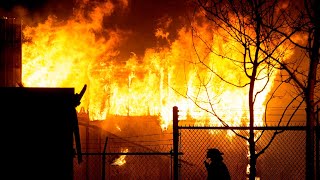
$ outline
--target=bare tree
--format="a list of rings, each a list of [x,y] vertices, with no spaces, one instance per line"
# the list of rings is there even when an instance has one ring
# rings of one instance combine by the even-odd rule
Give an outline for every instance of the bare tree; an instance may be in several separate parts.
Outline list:
[[[237,135],[247,140],[249,144],[250,162],[250,170],[249,179],[254,180],[256,176],[256,165],[257,159],[270,145],[277,135],[283,131],[275,131],[268,143],[258,152],[256,148],[256,144],[264,133],[256,133],[254,127],[256,119],[255,112],[255,105],[259,96],[265,91],[272,80],[277,70],[285,68],[286,50],[291,47],[292,43],[290,40],[300,29],[290,28],[287,17],[285,2],[277,0],[196,0],[197,9],[195,14],[202,13],[205,18],[213,24],[214,33],[221,33],[224,37],[233,40],[236,45],[232,48],[233,53],[240,53],[242,58],[235,58],[232,54],[218,52],[210,46],[210,42],[203,39],[197,29],[194,29],[194,36],[204,42],[211,53],[221,57],[225,61],[231,61],[247,78],[236,83],[230,81],[222,75],[216,72],[205,59],[207,57],[198,56],[198,64],[206,68],[213,74],[227,84],[240,88],[247,88],[250,128],[248,137],[233,131]],[[210,109],[202,107],[198,98],[189,96],[199,107],[217,117],[224,126],[230,126],[223,118],[219,116],[209,99]],[[283,111],[283,115],[287,111],[289,106],[294,103],[298,104],[297,108],[290,116],[288,122],[293,118],[303,101],[298,98],[300,94],[297,94]],[[271,98],[281,85],[286,81],[282,81],[279,85],[271,94]],[[207,82],[201,81],[204,89],[207,89]],[[298,18],[295,22],[302,22]],[[263,87],[256,85],[263,83]],[[278,122],[282,121],[282,117],[280,117]],[[194,46],[197,52],[197,47]]]
[[[316,120],[316,107],[320,102],[319,91],[320,73],[319,65],[320,61],[319,57],[320,53],[320,3],[316,0],[303,0],[297,1],[292,6],[297,13],[292,13],[286,12],[287,20],[287,24],[290,25],[290,28],[299,31],[299,38],[292,36],[287,32],[277,29],[276,31],[284,37],[289,39],[291,43],[295,46],[295,48],[300,50],[302,55],[290,62],[282,62],[275,58],[274,60],[280,65],[281,70],[283,70],[283,75],[288,75],[286,81],[294,87],[304,100],[306,108],[306,125],[307,129],[306,136],[306,179],[315,179],[314,154],[314,139]],[[267,25],[264,25],[270,29],[274,28]],[[305,66],[298,66],[302,64]]]

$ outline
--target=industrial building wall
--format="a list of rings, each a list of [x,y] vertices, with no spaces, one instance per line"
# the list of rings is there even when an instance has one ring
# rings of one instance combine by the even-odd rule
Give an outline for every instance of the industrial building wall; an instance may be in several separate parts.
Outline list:
[[[0,22],[0,87],[16,87],[17,83],[21,83],[22,69],[22,45],[21,24],[21,20],[13,18],[0,17]]]

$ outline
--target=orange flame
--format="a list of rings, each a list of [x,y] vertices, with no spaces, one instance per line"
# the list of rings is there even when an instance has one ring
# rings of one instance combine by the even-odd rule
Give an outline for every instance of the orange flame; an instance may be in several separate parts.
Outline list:
[[[114,160],[114,162],[110,165],[116,165],[120,166],[126,163],[125,157],[127,156],[125,155],[120,155],[120,157]],[[127,153],[128,151],[128,149],[124,149],[126,150],[122,150],[122,153]]]
[[[218,78],[213,77],[209,70],[196,64],[197,57],[193,50],[191,32],[186,28],[179,29],[179,37],[175,41],[169,42],[169,47],[146,49],[144,56],[140,58],[133,52],[130,59],[118,59],[124,31],[118,30],[110,30],[102,27],[103,17],[111,15],[115,7],[109,2],[100,4],[89,13],[89,17],[85,18],[81,10],[75,12],[75,16],[67,21],[62,22],[50,16],[45,22],[35,27],[26,27],[22,32],[27,41],[22,46],[23,76],[23,83],[28,87],[73,87],[79,92],[85,83],[89,86],[81,102],[81,106],[88,110],[90,120],[105,120],[108,115],[122,115],[139,116],[150,115],[159,116],[162,129],[166,129],[172,120],[172,106],[179,106],[179,120],[185,119],[188,115],[203,124],[204,120],[215,126],[220,125],[216,118],[198,108],[191,100],[179,95],[180,94],[187,95],[202,102],[201,106],[210,109],[209,100],[213,100],[211,104],[219,116],[232,125],[240,125],[242,119],[248,119],[247,106],[247,100],[248,88],[241,89],[223,84]],[[212,69],[230,81],[234,82],[245,81],[246,77],[241,72],[237,72],[234,64],[208,52],[207,47],[198,42],[198,47],[199,54],[209,54],[205,61],[209,64]],[[227,40],[217,33],[214,37],[215,41],[211,46],[215,51],[223,53],[225,49],[236,46],[231,40]],[[264,101],[272,85],[271,83],[257,98],[255,105],[257,121],[261,123],[264,110]],[[167,38],[170,34],[160,27],[155,33],[158,38]],[[204,24],[197,27],[205,33],[212,36]],[[242,56],[238,53],[233,52],[225,55],[231,56],[236,59]],[[264,82],[259,82],[262,84],[257,84],[257,89],[264,86]],[[203,89],[205,83],[207,88]]]

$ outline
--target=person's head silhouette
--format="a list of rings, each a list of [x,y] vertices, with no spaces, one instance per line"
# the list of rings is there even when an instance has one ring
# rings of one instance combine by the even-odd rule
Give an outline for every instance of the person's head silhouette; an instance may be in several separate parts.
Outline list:
[[[216,148],[210,148],[209,150],[208,148],[207,154],[207,158],[216,159],[221,159],[222,161],[222,157],[223,153],[221,152]]]

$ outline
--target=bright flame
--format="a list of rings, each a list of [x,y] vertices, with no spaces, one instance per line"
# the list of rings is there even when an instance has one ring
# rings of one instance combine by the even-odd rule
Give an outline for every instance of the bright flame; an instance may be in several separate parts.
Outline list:
[[[121,127],[120,129],[119,125],[116,125],[116,128],[120,131],[121,131]]]
[[[196,65],[197,56],[194,52],[190,30],[183,28],[179,30],[179,37],[165,48],[150,48],[145,51],[144,57],[140,58],[133,52],[130,59],[118,59],[122,43],[122,38],[126,32],[119,30],[111,30],[102,26],[104,17],[111,15],[115,8],[111,2],[98,4],[85,18],[82,10],[76,11],[73,19],[63,22],[50,16],[47,21],[35,27],[28,27],[23,30],[24,37],[28,40],[23,45],[23,82],[26,87],[73,87],[79,92],[85,83],[89,86],[81,102],[81,106],[88,110],[90,120],[105,120],[108,115],[142,116],[147,115],[159,116],[162,129],[167,129],[172,120],[172,106],[179,106],[179,120],[190,117],[198,120],[197,124],[204,124],[208,122],[214,126],[222,126],[216,117],[199,109],[191,100],[179,95],[186,95],[198,101],[203,108],[210,109],[210,103],[218,115],[231,125],[240,125],[244,119],[248,122],[247,102],[248,88],[240,89],[224,84],[207,69]],[[199,42],[197,46],[199,54],[208,55],[205,59],[206,63],[216,72],[232,82],[246,82],[246,77],[231,62],[225,61],[220,57],[208,52],[207,47]],[[240,53],[223,51],[238,45],[218,34],[213,35],[215,40],[212,44],[212,48],[216,51],[236,59],[242,58]],[[257,124],[262,123],[262,118],[264,111],[264,101],[272,85],[271,82],[258,97],[255,104]],[[170,35],[164,28],[157,29],[155,36],[166,39]],[[208,31],[206,25],[202,24],[197,27],[202,30],[203,35],[207,34],[212,36],[212,32]],[[256,92],[265,85],[263,81],[256,85]],[[123,1],[123,5],[127,5],[127,1]],[[270,77],[272,83],[274,77]],[[170,20],[166,26],[172,22]]]
[[[115,160],[114,161],[111,165],[116,165],[120,166],[126,163],[125,157],[127,156],[125,155],[120,155],[120,157]],[[127,153],[128,151],[128,149],[124,149],[126,150],[122,150],[122,153]]]

